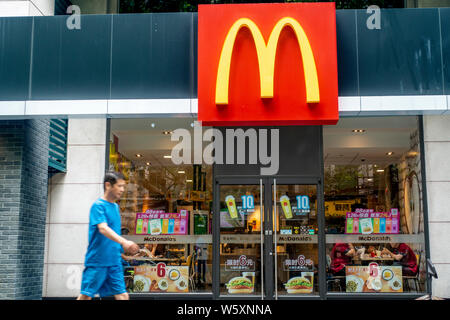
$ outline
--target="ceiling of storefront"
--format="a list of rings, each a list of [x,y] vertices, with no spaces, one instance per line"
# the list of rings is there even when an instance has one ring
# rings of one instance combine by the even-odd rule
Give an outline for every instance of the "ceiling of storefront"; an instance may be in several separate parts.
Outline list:
[[[323,134],[324,138],[324,153],[325,165],[334,164],[344,164],[348,165],[371,164],[386,165],[397,161],[410,150],[410,137],[417,129],[417,117],[377,117],[355,118],[341,118],[337,126],[324,126]],[[154,118],[152,119],[113,119],[111,123],[111,140],[114,133],[119,139],[119,152],[134,162],[144,164],[149,161],[153,166],[173,166],[171,159],[165,159],[163,155],[170,155],[172,148],[178,143],[170,141],[170,135],[164,135],[162,131],[172,131],[179,128],[188,129],[193,137],[193,129],[191,125],[195,118]],[[354,129],[367,130],[363,133],[353,133]],[[138,159],[135,155],[139,153],[144,156]],[[394,152],[392,156],[387,156],[386,152]]]
[[[410,149],[410,136],[417,130],[418,126],[416,117],[368,117],[364,118],[341,118],[337,126],[324,126],[324,153],[325,165],[334,164],[352,165],[365,164],[371,164],[386,165],[398,161],[403,154],[407,153]],[[367,130],[363,133],[353,133],[353,129],[360,129]],[[395,152],[390,156],[385,155],[389,152]]]

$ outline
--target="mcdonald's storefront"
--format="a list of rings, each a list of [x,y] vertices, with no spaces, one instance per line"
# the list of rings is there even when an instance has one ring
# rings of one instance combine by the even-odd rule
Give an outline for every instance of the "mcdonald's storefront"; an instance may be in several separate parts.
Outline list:
[[[450,9],[392,9],[369,13],[364,10],[335,10],[334,3],[199,5],[199,13],[81,15],[81,29],[67,29],[67,16],[0,18],[0,52],[3,56],[0,66],[0,124],[7,136],[20,121],[48,125],[47,138],[54,164],[47,177],[45,235],[39,244],[45,250],[37,256],[41,298],[72,298],[79,293],[88,233],[89,207],[101,194],[105,169],[124,173],[128,185],[120,202],[123,236],[141,245],[139,255],[123,257],[125,283],[132,299],[180,298],[211,299],[330,299],[341,298],[412,299],[428,294],[450,297],[448,286],[450,257],[446,250],[450,217],[443,210],[448,204],[450,169],[446,160],[450,144],[450,76],[447,62],[450,57]],[[439,273],[439,279],[433,281],[432,272]],[[52,142],[63,155],[51,149]]]

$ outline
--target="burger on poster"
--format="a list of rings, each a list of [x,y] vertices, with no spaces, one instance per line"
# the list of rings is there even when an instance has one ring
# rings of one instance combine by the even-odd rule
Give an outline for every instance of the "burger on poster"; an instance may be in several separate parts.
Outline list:
[[[245,277],[235,277],[230,280],[226,285],[227,288],[229,293],[231,294],[248,293],[252,293],[254,288],[251,280]]]
[[[285,285],[285,287],[288,293],[292,294],[299,293],[311,293],[313,289],[313,284],[307,279],[303,277],[294,277],[289,280]]]

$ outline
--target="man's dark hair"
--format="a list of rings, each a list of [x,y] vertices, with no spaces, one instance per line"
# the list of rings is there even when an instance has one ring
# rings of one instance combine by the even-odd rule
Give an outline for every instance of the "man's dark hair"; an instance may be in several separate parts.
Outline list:
[[[108,182],[113,186],[117,183],[118,180],[125,180],[125,178],[123,174],[119,172],[111,171],[106,173],[103,182],[104,190],[106,190],[105,183]]]

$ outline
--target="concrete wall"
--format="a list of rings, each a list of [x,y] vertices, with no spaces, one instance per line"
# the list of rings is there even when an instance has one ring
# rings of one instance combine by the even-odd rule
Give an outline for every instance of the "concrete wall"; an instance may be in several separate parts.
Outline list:
[[[28,1],[8,0],[0,0],[0,16],[4,17],[7,16],[47,16],[54,15],[54,8],[55,0],[32,0]]]
[[[52,177],[49,184],[49,195],[47,215],[46,238],[46,244],[43,297],[75,297],[80,293],[81,274],[83,270],[84,258],[87,249],[88,239],[89,210],[93,202],[104,193],[102,184],[105,168],[106,119],[69,119],[68,130],[67,173],[59,173]]]
[[[450,230],[450,213],[447,208],[450,208],[450,147],[450,115],[443,116],[424,116],[424,132],[425,150],[426,176],[428,203],[431,258],[436,267],[439,278],[433,281],[433,295],[443,297],[450,298],[450,251],[448,251]]]
[[[2,271],[0,275],[0,299],[41,299],[44,259],[46,210],[47,206],[48,163],[49,141],[49,120],[17,120],[17,121],[0,121],[0,267]]]

